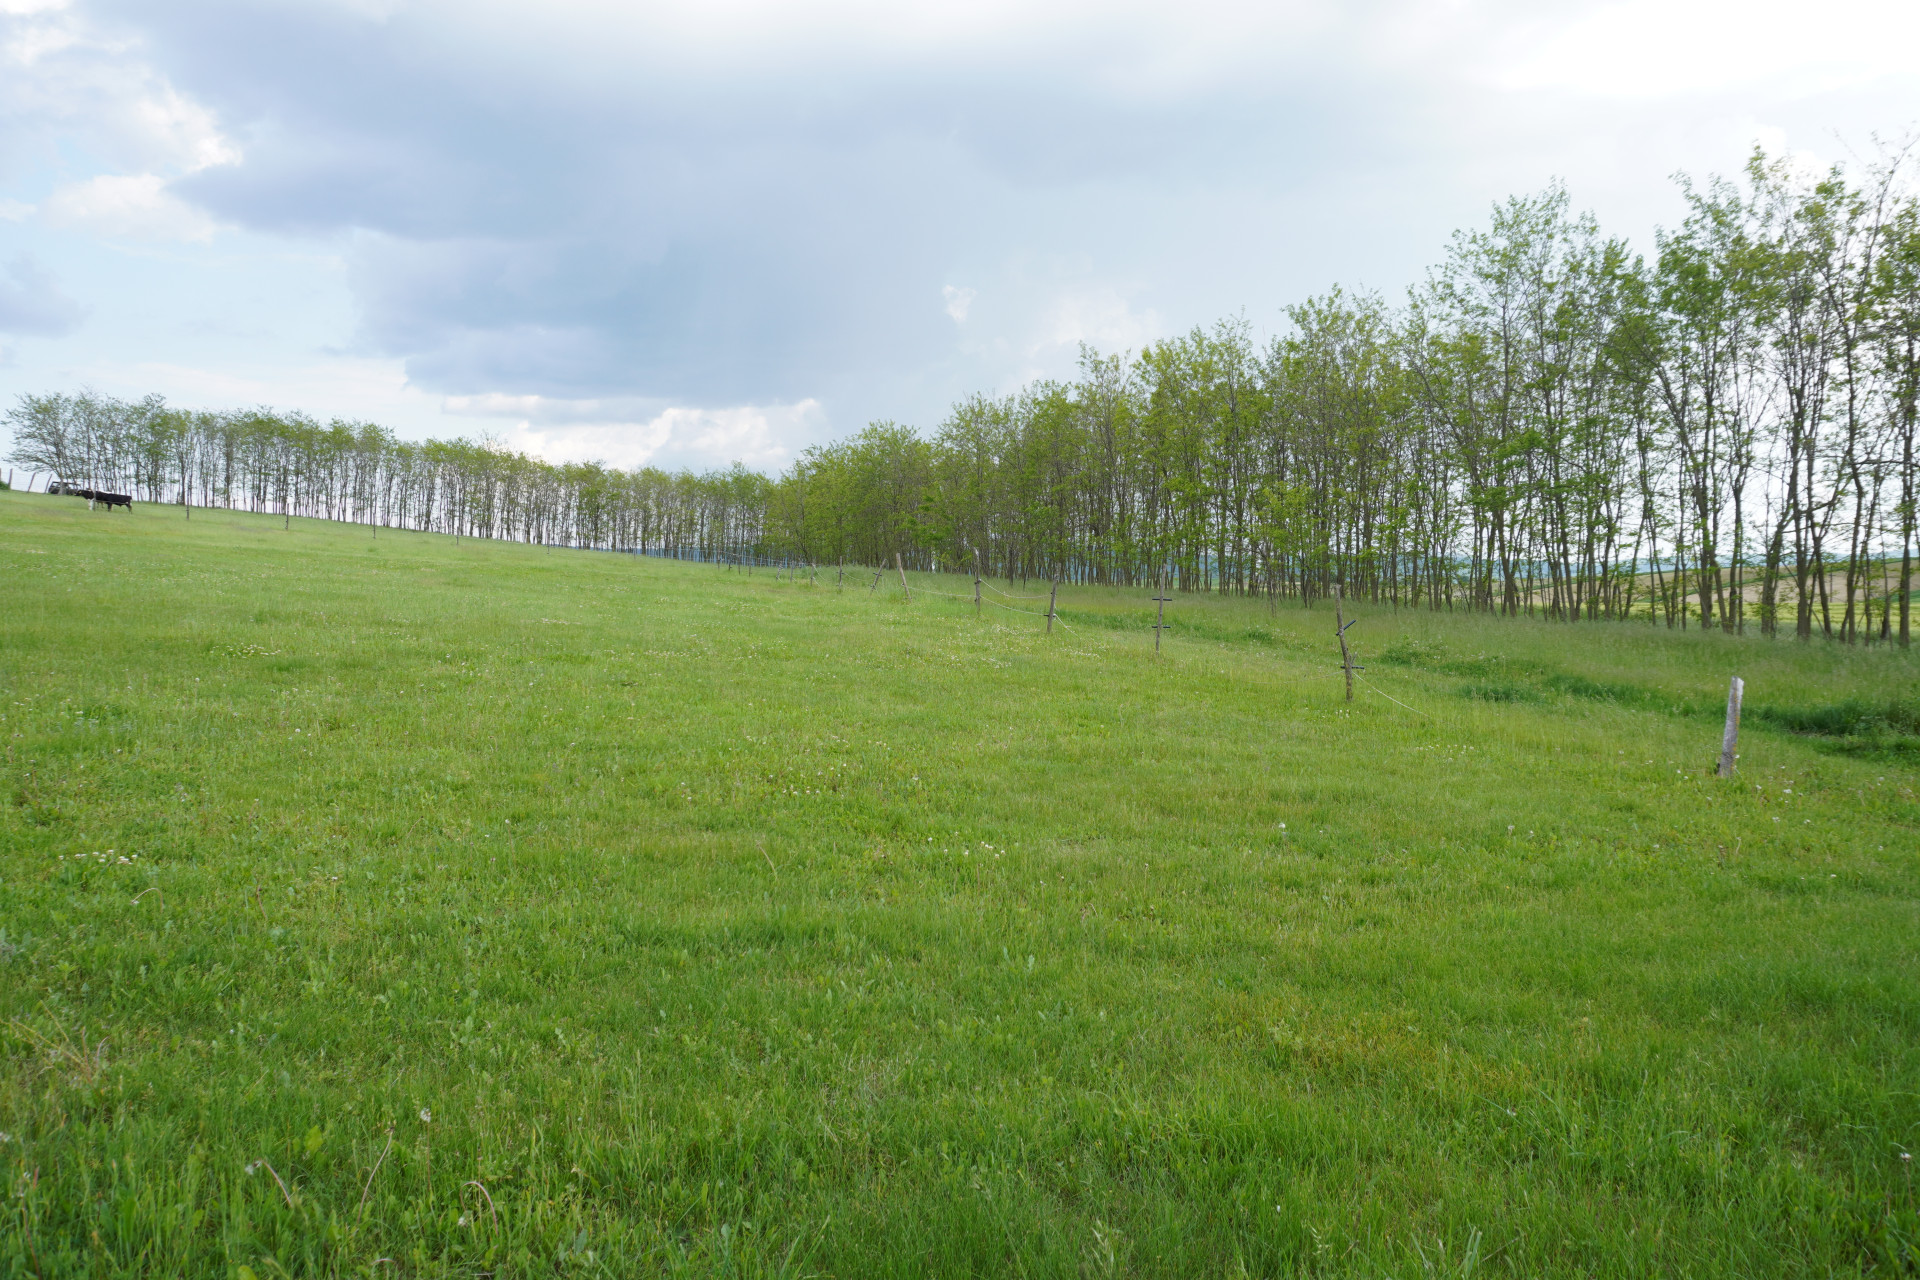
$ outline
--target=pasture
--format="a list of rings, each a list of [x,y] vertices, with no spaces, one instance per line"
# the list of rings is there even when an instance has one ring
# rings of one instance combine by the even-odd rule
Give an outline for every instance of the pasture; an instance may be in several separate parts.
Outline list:
[[[1913,655],[1612,624],[1570,626],[1358,608],[1359,695],[1344,704],[1330,610],[1182,597],[1156,660],[1148,590],[1063,589],[1061,627],[997,608],[976,619],[963,578],[799,583],[697,565],[210,511],[91,512],[74,499],[0,492],[0,1276],[1766,1276],[1911,1274],[1920,1261],[1912,1150],[1920,1144],[1920,815]],[[1739,777],[1712,777],[1727,676],[1748,682]]]

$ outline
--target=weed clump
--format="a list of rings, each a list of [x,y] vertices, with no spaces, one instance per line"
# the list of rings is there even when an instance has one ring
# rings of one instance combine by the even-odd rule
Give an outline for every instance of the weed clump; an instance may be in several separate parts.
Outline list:
[[[1493,703],[1536,703],[1543,700],[1541,694],[1531,687],[1511,681],[1488,681],[1464,684],[1459,691],[1462,697]]]
[[[1622,705],[1636,705],[1646,700],[1641,690],[1632,686],[1609,682],[1597,681],[1573,673],[1556,673],[1546,678],[1545,684],[1555,691],[1569,696],[1616,703]]]
[[[1378,661],[1392,665],[1415,667],[1430,667],[1439,665],[1447,657],[1447,647],[1440,641],[1403,634],[1396,641],[1380,651]]]
[[[1809,707],[1768,707],[1754,709],[1758,717],[1791,732],[1831,737],[1863,737],[1897,735],[1920,736],[1920,702],[1895,699],[1879,702],[1861,698],[1850,698],[1839,702]]]
[[[1894,698],[1883,701],[1857,697],[1831,703],[1797,707],[1761,706],[1750,711],[1755,719],[1788,732],[1821,739],[1826,748],[1848,754],[1903,757],[1920,757],[1920,701]]]

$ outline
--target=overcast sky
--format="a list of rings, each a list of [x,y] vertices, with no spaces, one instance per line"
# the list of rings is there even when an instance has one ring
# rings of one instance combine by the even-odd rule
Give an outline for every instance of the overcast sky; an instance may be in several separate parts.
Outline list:
[[[261,404],[387,424],[409,438],[489,435],[553,459],[778,469],[800,449],[885,417],[930,429],[957,396],[1072,372],[1080,342],[1121,350],[1234,313],[1273,333],[1286,305],[1338,283],[1400,294],[1497,200],[1565,180],[1575,203],[1643,246],[1680,212],[1672,174],[1736,171],[1754,142],[1812,163],[1843,161],[1920,125],[1920,3],[1633,0],[1617,3],[844,2],[532,0],[0,0],[0,397],[81,387],[213,408]]]

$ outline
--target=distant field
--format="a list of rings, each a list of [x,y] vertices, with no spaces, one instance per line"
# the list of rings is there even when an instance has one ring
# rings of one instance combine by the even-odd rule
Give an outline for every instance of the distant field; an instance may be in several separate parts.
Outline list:
[[[1367,669],[1355,703],[1343,704],[1330,610],[1180,598],[1156,661],[1147,591],[1063,590],[1062,625],[931,593],[971,591],[960,578],[798,583],[695,565],[205,511],[91,512],[72,499],[0,492],[0,1276],[1391,1276],[1906,1275],[1920,1267],[1920,1209],[1909,1152],[1920,1146],[1920,661],[1902,651],[1362,609],[1351,636]],[[1727,677],[1748,681],[1740,777],[1711,777]]]

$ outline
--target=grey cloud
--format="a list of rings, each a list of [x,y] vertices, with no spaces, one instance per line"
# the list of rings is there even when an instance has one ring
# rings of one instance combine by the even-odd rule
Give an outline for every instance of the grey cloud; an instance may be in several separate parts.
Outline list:
[[[224,221],[264,231],[348,235],[362,351],[403,358],[416,385],[447,394],[640,395],[700,404],[764,403],[838,392],[842,403],[881,383],[952,388],[1019,367],[958,357],[941,290],[953,282],[981,289],[983,318],[1138,257],[1142,239],[1164,235],[1212,197],[1262,204],[1380,146],[1375,108],[1327,117],[1321,90],[1301,68],[1156,96],[1114,88],[1099,38],[1082,61],[982,50],[867,65],[805,58],[732,72],[682,70],[667,50],[635,50],[627,78],[460,43],[458,33],[403,11],[383,22],[322,6],[186,0],[164,6],[99,5],[144,32],[145,46],[176,84],[214,109],[247,158],[178,180],[172,189]],[[1136,288],[1183,288],[1179,230],[1159,265],[1136,273]]]
[[[85,309],[61,291],[53,277],[32,258],[23,254],[12,259],[0,276],[0,333],[16,336],[57,337],[71,332],[85,316]]]
[[[1338,283],[1399,294],[1498,198],[1561,178],[1608,226],[1637,238],[1676,211],[1663,174],[1739,164],[1759,122],[1808,139],[1851,120],[1897,128],[1913,101],[1911,74],[1840,98],[1686,94],[1642,100],[1557,91],[1558,53],[1526,62],[1530,90],[1504,88],[1509,63],[1582,7],[1618,26],[1618,3],[1576,0],[1549,13],[1514,0],[1150,4],[1148,0],[1054,0],[1031,6],[684,0],[78,0],[40,23],[86,36],[0,81],[0,177],[37,159],[41,177],[144,174],[218,224],[340,250],[358,321],[348,342],[329,332],[327,352],[403,361],[415,389],[471,401],[620,402],[627,422],[750,406],[815,405],[780,432],[886,416],[928,424],[957,396],[1069,370],[1080,338],[1119,348],[1242,309],[1258,329],[1280,328],[1283,305]],[[1612,53],[1583,69],[1604,88],[1641,42],[1629,23]],[[20,183],[50,228],[56,200]],[[948,315],[949,289],[971,291],[964,321]],[[239,261],[262,248],[230,236]]]
[[[10,12],[0,5],[0,181],[61,176],[75,166],[105,165],[116,171],[181,172],[226,158],[228,151],[208,111],[178,95],[152,67],[131,54],[124,32],[106,29],[83,14],[58,6],[39,11]]]

